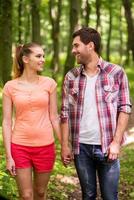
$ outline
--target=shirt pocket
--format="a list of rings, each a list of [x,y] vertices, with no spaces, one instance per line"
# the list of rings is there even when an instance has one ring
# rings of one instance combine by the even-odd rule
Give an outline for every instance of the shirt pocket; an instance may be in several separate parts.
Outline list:
[[[119,92],[119,86],[117,85],[106,85],[103,87],[104,91],[104,98],[105,102],[111,102],[111,103],[115,101],[117,101]]]
[[[76,105],[78,98],[78,90],[77,90],[73,88],[69,89],[69,94],[68,98],[69,100],[69,104],[74,105]]]

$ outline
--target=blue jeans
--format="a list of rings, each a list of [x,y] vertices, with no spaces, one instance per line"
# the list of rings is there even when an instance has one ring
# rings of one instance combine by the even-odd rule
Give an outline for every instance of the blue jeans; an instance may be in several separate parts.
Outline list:
[[[106,156],[102,153],[100,145],[96,145],[80,144],[80,154],[74,156],[74,161],[77,172],[79,178],[82,191],[82,199],[85,200],[95,200],[97,195],[97,176],[95,175],[98,175],[99,184],[100,186],[101,196],[103,200],[118,200],[118,184],[120,171],[120,167],[119,160],[109,161]]]

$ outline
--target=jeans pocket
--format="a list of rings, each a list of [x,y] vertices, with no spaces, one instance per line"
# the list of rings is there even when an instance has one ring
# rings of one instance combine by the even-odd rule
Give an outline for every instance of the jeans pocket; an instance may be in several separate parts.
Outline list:
[[[97,147],[94,149],[93,158],[94,156],[94,160],[101,161],[105,161],[105,154],[102,152],[101,147]]]

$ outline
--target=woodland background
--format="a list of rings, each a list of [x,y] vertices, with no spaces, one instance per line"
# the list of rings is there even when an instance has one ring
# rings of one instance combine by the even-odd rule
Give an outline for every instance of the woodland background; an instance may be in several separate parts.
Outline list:
[[[61,87],[63,78],[67,71],[75,65],[75,60],[71,53],[72,43],[72,33],[77,29],[84,26],[89,26],[95,28],[101,33],[102,39],[102,47],[101,56],[105,59],[123,66],[128,76],[132,103],[134,99],[134,0],[53,0],[0,0],[0,107],[2,108],[1,97],[2,95],[2,89],[5,82],[11,79],[11,75],[12,61],[15,47],[19,44],[22,44],[33,41],[41,44],[45,51],[45,63],[43,75],[48,75],[54,78],[58,84],[58,99],[59,107],[60,109]],[[81,199],[79,192],[79,185],[73,165],[67,168],[64,168],[60,160],[60,148],[57,142],[57,160],[55,165],[55,169],[52,175],[49,186],[48,195],[48,199],[55,200],[77,200]],[[119,195],[121,200],[130,200],[134,199],[134,168],[133,170],[134,160],[133,156],[134,152],[134,144],[132,144],[125,146],[121,157],[121,178]],[[9,199],[15,200],[18,199],[18,195],[15,184],[14,179],[7,174],[5,168],[5,159],[1,133],[0,135],[0,194],[5,196]],[[134,124],[132,122],[129,128],[129,132],[133,133]],[[0,111],[0,123],[2,120],[2,109]],[[131,122],[134,120],[131,116]],[[0,134],[1,132],[1,123],[0,125]]]

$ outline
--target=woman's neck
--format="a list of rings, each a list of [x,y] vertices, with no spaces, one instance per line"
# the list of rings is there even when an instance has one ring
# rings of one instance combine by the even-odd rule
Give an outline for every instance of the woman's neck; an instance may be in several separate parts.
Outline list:
[[[23,74],[20,76],[20,80],[23,81],[31,83],[37,83],[39,78],[39,75],[38,74],[33,72],[33,73],[30,72],[29,74],[28,72],[24,70]]]

